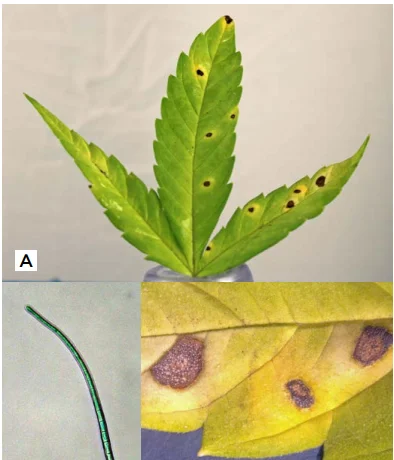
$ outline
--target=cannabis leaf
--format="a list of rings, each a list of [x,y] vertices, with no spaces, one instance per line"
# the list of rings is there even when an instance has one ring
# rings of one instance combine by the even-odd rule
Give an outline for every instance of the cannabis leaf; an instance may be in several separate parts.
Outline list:
[[[249,201],[242,209],[238,208],[231,218],[227,226],[223,228],[209,244],[206,249],[200,263],[201,267],[198,273],[199,276],[206,276],[222,272],[237,266],[277,243],[306,221],[319,215],[327,204],[331,202],[340,192],[342,188],[351,176],[361,159],[369,141],[369,135],[356,154],[343,162],[319,169],[311,178],[306,176],[289,187],[283,186],[265,196],[262,194]]]
[[[162,100],[161,112],[162,120],[156,120],[156,130],[157,140],[154,144],[154,148],[157,164],[154,168],[159,187],[158,192],[173,230],[187,259],[192,272],[195,273],[199,259],[226,203],[232,187],[228,182],[233,168],[234,160],[232,154],[235,143],[234,129],[238,118],[238,105],[242,90],[239,85],[242,77],[241,56],[235,49],[234,23],[229,17],[219,19],[205,34],[199,34],[191,46],[189,56],[181,53],[177,67],[176,76],[170,76],[168,82],[167,97]]]
[[[91,190],[95,197],[106,210],[105,214],[116,227],[123,232],[123,237],[141,251],[146,254],[149,259],[165,265],[181,273],[190,274],[183,256],[171,231],[166,217],[161,207],[159,199],[155,191],[147,189],[143,182],[134,174],[128,174],[122,164],[112,155],[108,157],[101,149],[92,143],[88,144],[79,134],[71,130],[50,112],[30,96],[25,95],[47,124],[66,150],[73,158],[76,164],[91,184]]]
[[[261,458],[300,451],[321,445],[327,438],[327,458],[349,458],[334,455],[346,444],[350,452],[381,452],[390,444],[389,430],[381,430],[381,437],[370,432],[383,423],[390,423],[390,418],[383,419],[385,412],[376,413],[372,401],[388,392],[376,384],[392,370],[392,297],[386,289],[374,283],[144,283],[142,289],[142,425],[146,428],[168,431],[185,432],[205,426],[200,455]],[[354,408],[359,410],[353,415],[354,431],[340,438],[338,434]],[[358,434],[363,431],[368,438],[361,449]]]
[[[315,217],[337,196],[356,168],[369,141],[369,136],[355,155],[347,160],[321,169],[311,178],[305,177],[290,187],[283,186],[265,196],[261,194],[250,201],[241,209],[237,209],[227,225],[208,243],[233,186],[229,181],[234,164],[235,126],[238,120],[238,106],[242,91],[240,84],[242,76],[241,54],[236,51],[234,21],[227,15],[217,21],[204,33],[199,34],[191,46],[189,54],[181,53],[175,76],[169,76],[166,97],[162,100],[161,119],[156,120],[156,140],[153,144],[156,162],[154,170],[159,187],[157,192],[148,190],[144,183],[132,173],[128,173],[114,156],[107,157],[95,144],[87,144],[83,138],[69,129],[52,114],[32,98],[26,96],[38,111],[93,186],[92,191],[100,203],[107,209],[106,214],[114,225],[123,232],[124,238],[147,255],[147,259],[153,260],[181,274],[201,277],[222,273],[245,262],[278,242],[308,219]]]

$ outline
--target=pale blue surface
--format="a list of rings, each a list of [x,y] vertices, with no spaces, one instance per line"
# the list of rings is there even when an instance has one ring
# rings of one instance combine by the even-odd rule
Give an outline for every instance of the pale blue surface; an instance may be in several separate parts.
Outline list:
[[[202,429],[197,430],[189,433],[183,434],[162,432],[151,430],[143,429],[141,442],[142,448],[142,460],[228,460],[221,457],[213,457],[209,456],[201,457],[197,457],[197,453],[201,445],[202,433]],[[323,448],[316,448],[310,450],[295,454],[276,457],[271,457],[279,460],[321,460],[323,457]],[[270,460],[268,457],[263,460]],[[241,460],[239,458],[231,460]]]

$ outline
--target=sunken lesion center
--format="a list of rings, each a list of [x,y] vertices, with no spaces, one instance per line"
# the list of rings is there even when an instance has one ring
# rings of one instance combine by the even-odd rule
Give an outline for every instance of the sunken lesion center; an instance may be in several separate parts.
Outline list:
[[[314,404],[315,400],[311,390],[305,383],[302,379],[295,379],[287,382],[285,386],[289,394],[291,399],[295,405],[299,408],[310,408]]]
[[[353,352],[353,358],[363,366],[368,366],[373,364],[384,356],[393,343],[393,335],[386,328],[377,326],[366,326],[359,337]]]
[[[175,343],[169,351],[156,363],[151,367],[150,371],[154,379],[160,384],[164,386],[169,386],[174,389],[183,389],[192,385],[198,377],[203,368],[203,356],[204,346],[203,342],[196,338],[189,336],[181,336]]]

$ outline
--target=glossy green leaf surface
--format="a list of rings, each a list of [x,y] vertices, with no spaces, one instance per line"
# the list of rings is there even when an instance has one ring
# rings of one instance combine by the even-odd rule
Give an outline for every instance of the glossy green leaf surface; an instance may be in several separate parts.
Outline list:
[[[95,197],[106,210],[105,214],[116,227],[123,232],[123,237],[141,251],[146,254],[148,259],[155,261],[181,273],[190,274],[183,256],[172,233],[156,192],[148,189],[142,181],[132,173],[128,174],[122,164],[112,155],[108,157],[101,149],[92,143],[88,144],[79,134],[71,130],[49,111],[34,99],[26,95],[29,100],[70,155],[84,175],[91,184],[91,190]]]
[[[289,187],[283,186],[266,195],[262,194],[252,199],[242,208],[236,210],[226,227],[222,228],[205,250],[200,265],[198,276],[206,276],[216,274],[237,266],[277,243],[306,221],[319,215],[324,209],[340,192],[342,188],[350,178],[361,159],[369,141],[368,136],[358,151],[351,157],[343,162],[319,169],[311,178],[307,176],[299,180]]]
[[[297,452],[321,445],[328,438],[330,451],[339,452],[346,440],[337,436],[351,411],[346,407],[358,399],[370,407],[365,391],[381,381],[392,369],[392,298],[388,284],[370,283],[143,283],[141,301],[142,323],[142,425],[146,428],[183,433],[204,426],[203,440],[200,455],[231,457],[261,458]],[[381,452],[390,441],[385,434],[381,440],[371,435],[382,420],[386,419],[385,411],[375,419],[369,408],[367,420],[364,412],[358,416],[365,424],[353,430],[372,430],[365,448],[372,452]],[[178,389],[160,378],[188,371],[189,367],[200,370],[187,384]],[[185,350],[196,343],[200,344],[202,354],[183,352],[177,358],[174,349]],[[345,435],[354,452],[359,448],[358,435]],[[289,389],[288,384],[295,384],[298,389],[294,396]],[[161,365],[161,376],[155,371]]]
[[[241,56],[235,47],[234,22],[227,17],[222,17],[204,34],[198,34],[190,49],[189,55],[182,53],[179,59],[175,76],[169,77],[166,97],[162,100],[161,111],[161,119],[156,121],[156,133],[157,139],[154,143],[155,156],[157,163],[154,168],[159,187],[158,192],[171,226],[187,260],[192,273],[195,274],[198,261],[215,226],[231,191],[231,184],[228,183],[234,163],[233,151],[235,143],[234,129],[238,118],[238,105],[241,95],[240,81],[242,77]]]

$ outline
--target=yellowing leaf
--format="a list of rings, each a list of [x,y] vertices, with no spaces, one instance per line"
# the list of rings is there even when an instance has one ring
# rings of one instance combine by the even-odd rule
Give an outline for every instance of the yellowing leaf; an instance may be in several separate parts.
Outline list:
[[[79,134],[71,130],[53,114],[32,97],[25,95],[73,159],[90,184],[91,191],[101,205],[106,209],[105,213],[109,219],[123,234],[124,239],[132,244],[145,254],[149,260],[154,260],[186,275],[190,274],[185,260],[172,233],[159,199],[155,191],[149,190],[143,182],[133,173],[127,173],[123,165],[113,156],[107,156],[99,147],[92,143],[88,144]]]
[[[144,372],[142,376],[142,386],[147,395],[144,399],[144,408],[148,413],[153,412],[165,413],[199,409],[206,407],[213,401],[230,391],[233,387],[235,382],[239,382],[249,376],[251,372],[262,366],[285,345],[295,331],[295,326],[282,327],[276,326],[264,331],[262,328],[230,329],[192,335],[204,342],[204,347],[210,354],[210,359],[204,363],[204,378],[196,381],[188,391],[179,391],[174,395],[173,389],[167,386],[159,385],[150,372]],[[169,349],[165,346],[162,350],[161,355]],[[234,369],[238,371],[234,377]]]
[[[228,443],[225,447],[225,456],[230,458],[233,457],[246,456],[249,458],[263,458],[266,456],[281,456],[289,453],[300,452],[321,446],[324,442],[326,438],[332,422],[332,412],[328,412],[320,416],[310,420],[289,430],[284,431],[277,435],[256,439],[252,441],[237,443]],[[204,446],[199,452],[199,456],[205,456]]]
[[[210,409],[205,426],[204,446],[210,455],[222,454],[225,439],[235,439],[239,442],[245,442],[278,434],[334,409],[347,400],[375,382],[391,369],[392,355],[388,352],[379,362],[375,363],[373,373],[369,367],[362,366],[352,357],[355,344],[366,324],[361,322],[309,328],[299,328],[287,346],[268,364],[264,366],[220,400],[214,403]],[[303,382],[304,386],[310,390],[310,396],[305,396],[303,388],[296,391],[299,401],[292,399],[291,394],[287,389],[288,382]],[[390,320],[378,324],[387,328],[391,326]],[[250,423],[251,418],[255,423]]]
[[[392,337],[392,298],[387,285],[381,286],[377,283],[144,283],[142,289],[142,421],[143,427],[168,431],[185,432],[204,426],[203,442],[200,454],[233,457],[261,457],[285,454],[318,446],[325,440],[338,410],[388,373],[392,367],[391,349]]]
[[[330,322],[384,318],[392,318],[391,296],[375,283],[166,283],[142,284],[142,337],[191,333],[210,330],[218,330],[235,327],[277,324],[318,324]]]
[[[344,404],[334,412],[333,420],[325,446],[325,460],[348,459],[352,458],[369,459],[392,459],[393,423],[393,373],[391,372],[381,380]]]

